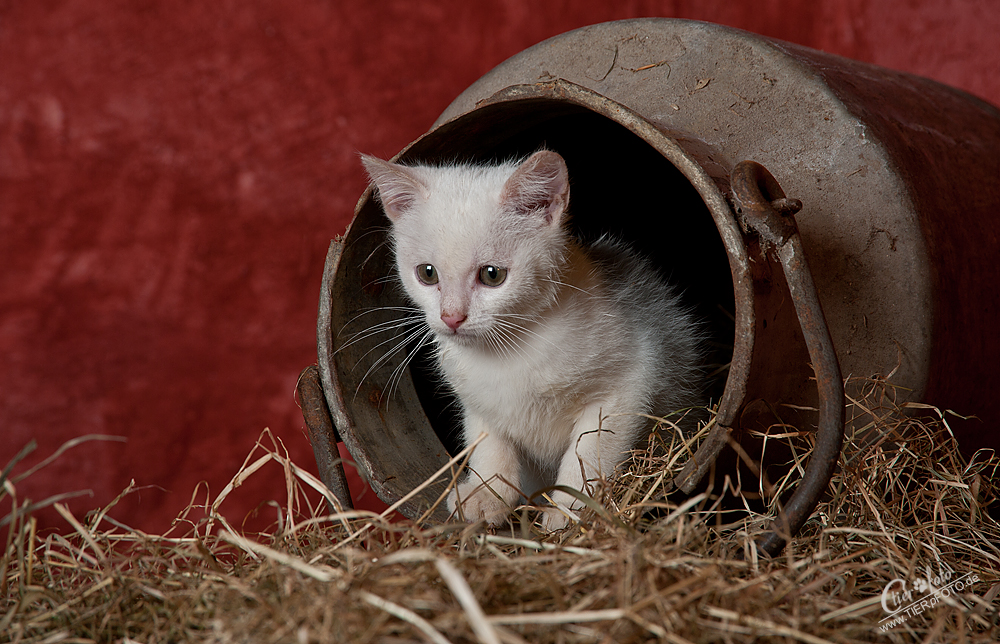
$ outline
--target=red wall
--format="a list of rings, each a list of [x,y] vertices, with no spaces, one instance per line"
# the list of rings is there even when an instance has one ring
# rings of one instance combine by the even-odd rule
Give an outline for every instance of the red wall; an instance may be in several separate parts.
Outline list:
[[[993,0],[764,0],[745,4],[728,0],[618,1],[465,0],[360,2],[301,0],[277,3],[236,0],[0,1],[0,468],[32,437],[41,445],[27,462],[35,462],[72,437],[94,433],[128,437],[126,443],[85,443],[16,487],[20,498],[89,488],[94,495],[70,503],[77,515],[108,502],[132,479],[145,488],[122,504],[114,516],[141,529],[163,531],[203,479],[216,495],[235,472],[265,426],[281,438],[298,464],[315,467],[293,394],[298,372],[315,359],[314,328],[323,258],[329,239],[343,230],[365,185],[356,151],[390,156],[419,136],[456,95],[498,62],[547,37],[594,22],[641,16],[670,16],[714,21],[937,79],[1000,104],[1000,11]],[[283,498],[280,469],[253,476],[225,511],[236,522],[261,500]],[[62,524],[52,513],[44,521]]]

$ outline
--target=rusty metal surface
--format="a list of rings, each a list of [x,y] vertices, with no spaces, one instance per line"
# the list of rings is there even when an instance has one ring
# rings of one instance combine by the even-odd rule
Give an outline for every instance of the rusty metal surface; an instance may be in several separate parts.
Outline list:
[[[337,512],[354,507],[337,444],[340,439],[333,424],[320,381],[319,370],[316,365],[310,365],[301,372],[296,388],[300,406],[305,420],[321,480],[332,493],[340,508],[328,500],[331,511]]]
[[[713,24],[667,19],[644,19],[594,25],[549,39],[512,57],[474,83],[441,115],[439,123],[476,108],[477,103],[512,85],[565,79],[627,106],[676,141],[714,177],[726,178],[737,162],[750,159],[766,165],[786,190],[807,204],[796,218],[845,373],[860,375],[895,372],[892,381],[921,399],[926,388],[932,340],[930,333],[934,296],[929,281],[927,245],[914,212],[911,188],[894,171],[896,163],[862,120],[829,88],[817,72],[821,65],[836,68],[843,60],[818,53],[815,64],[805,65],[767,38]],[[808,406],[815,394],[809,384],[794,385],[810,372],[800,368],[793,376],[755,385],[755,397]],[[774,320],[768,320],[768,329],[756,341],[773,353],[795,338],[783,337],[770,341]],[[871,77],[870,65],[856,79],[857,84]]]
[[[681,173],[702,202],[692,218],[671,220],[665,235],[659,209],[607,210],[606,222],[634,221],[637,241],[661,235],[665,255],[722,242],[724,255],[691,256],[701,271],[728,264],[734,318],[733,356],[717,426],[677,482],[690,491],[734,432],[767,425],[775,413],[790,414],[800,428],[820,423],[816,414],[786,410],[820,405],[810,363],[816,363],[789,292],[802,286],[781,268],[807,255],[842,373],[860,376],[888,375],[901,397],[948,406],[987,419],[959,438],[1000,445],[1000,399],[986,394],[1000,386],[1000,341],[992,331],[992,313],[999,308],[1000,236],[989,223],[1000,208],[1000,118],[995,109],[938,84],[715,25],[669,19],[645,19],[592,26],[550,39],[513,57],[472,85],[444,112],[432,130],[399,154],[403,159],[490,159],[530,151],[530,146],[560,143],[571,148],[576,164],[605,170],[580,182],[585,188],[618,178],[604,189],[626,198],[647,187],[642,181],[678,188],[673,179],[658,181],[636,163],[651,161],[630,142],[636,136],[670,164],[662,170]],[[361,469],[383,501],[395,501],[446,460],[447,456],[409,369],[392,376],[403,358],[395,357],[369,372],[377,341],[344,346],[358,314],[376,322],[390,319],[389,308],[406,304],[388,279],[393,267],[380,208],[366,192],[343,244],[332,247],[324,280],[319,327],[319,360],[323,386],[335,423]],[[763,238],[744,241],[726,203],[732,168],[746,158],[762,163],[804,206],[796,217],[798,236],[778,227],[772,234],[780,259],[759,254]],[[416,517],[441,491],[436,487],[402,511]],[[697,225],[699,216],[714,222],[714,242]],[[672,194],[648,199],[647,207],[671,201]]]
[[[925,246],[924,270],[910,274],[898,273],[895,289],[905,288],[905,280],[923,278],[931,295],[927,332],[929,349],[922,399],[961,414],[976,414],[978,418],[970,421],[952,417],[949,426],[967,454],[985,446],[1000,450],[1000,398],[992,394],[1000,387],[1000,340],[995,321],[1000,302],[996,285],[1000,278],[1000,235],[995,222],[1000,207],[1000,109],[945,85],[844,59],[828,64],[824,55],[803,47],[778,42],[776,46],[791,58],[809,67],[856,118],[867,139],[884,147],[890,165],[885,169],[901,181]],[[890,253],[896,244],[895,229],[872,229],[872,233]],[[895,314],[909,316],[910,312],[900,308]],[[808,247],[811,263],[815,253]]]
[[[814,448],[803,476],[770,532],[758,541],[758,548],[769,556],[775,556],[781,551],[789,538],[797,533],[819,502],[837,465],[843,442],[845,405],[843,383],[838,360],[808,264],[804,255],[794,216],[803,206],[798,199],[788,199],[775,179],[762,165],[750,161],[737,164],[732,173],[731,183],[737,215],[777,253],[784,271],[789,290],[815,373],[819,397],[819,419]]]

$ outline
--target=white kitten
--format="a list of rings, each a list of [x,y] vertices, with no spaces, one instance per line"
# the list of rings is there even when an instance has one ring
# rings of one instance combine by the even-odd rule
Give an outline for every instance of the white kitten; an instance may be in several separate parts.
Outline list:
[[[699,404],[699,332],[693,320],[652,266],[624,245],[605,239],[584,248],[566,229],[569,183],[565,161],[556,152],[541,150],[522,162],[494,165],[404,166],[362,156],[390,220],[399,276],[407,294],[424,313],[433,335],[441,371],[462,405],[466,442],[488,433],[469,459],[472,473],[447,499],[451,512],[460,504],[464,519],[500,524],[520,498],[519,491],[534,493],[539,485],[555,484],[583,491],[587,480],[611,473],[647,434],[651,423],[642,414],[664,415]],[[545,525],[550,529],[565,526],[566,513],[553,509],[546,512]],[[579,508],[576,498],[559,490],[550,497],[564,508]]]

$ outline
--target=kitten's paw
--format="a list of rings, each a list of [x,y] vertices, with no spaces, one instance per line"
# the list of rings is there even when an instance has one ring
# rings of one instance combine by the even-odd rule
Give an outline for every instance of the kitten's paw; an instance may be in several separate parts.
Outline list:
[[[511,502],[499,497],[496,493],[477,481],[459,484],[457,488],[452,490],[447,501],[449,512],[456,516],[460,516],[471,523],[483,520],[494,526],[501,524],[512,510]],[[459,497],[462,501],[461,515],[457,511]]]
[[[557,508],[548,508],[543,511],[542,522],[543,529],[550,532],[560,530],[566,527],[570,520],[566,513]]]
[[[548,507],[543,511],[542,522],[542,527],[547,531],[555,531],[565,528],[571,521],[575,522],[579,520],[578,512],[582,505],[578,500],[567,494],[560,492],[555,492],[550,497],[555,504],[560,507]]]

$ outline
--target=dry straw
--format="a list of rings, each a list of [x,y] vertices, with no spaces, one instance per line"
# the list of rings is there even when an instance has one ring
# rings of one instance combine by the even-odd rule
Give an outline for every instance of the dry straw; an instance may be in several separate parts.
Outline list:
[[[1000,527],[994,519],[999,459],[988,451],[963,459],[949,433],[947,414],[926,405],[895,405],[884,382],[851,382],[850,435],[828,495],[802,532],[775,561],[760,558],[752,545],[775,511],[749,512],[726,524],[717,510],[738,486],[734,480],[685,500],[674,498],[668,482],[683,463],[686,450],[665,427],[622,475],[593,489],[597,503],[583,512],[581,524],[554,534],[539,533],[527,508],[504,530],[488,531],[477,525],[418,525],[384,514],[355,511],[328,512],[328,495],[316,478],[291,461],[278,440],[266,432],[230,485],[214,499],[193,503],[164,535],[145,534],[114,520],[115,502],[84,517],[74,516],[59,496],[34,505],[17,497],[16,458],[0,475],[0,501],[9,509],[0,526],[3,549],[0,583],[0,642],[487,642],[808,642],[983,642],[1000,640]],[[287,487],[275,527],[267,533],[239,534],[221,512],[227,494],[250,476],[269,476],[279,465]],[[792,488],[808,455],[810,435],[781,428],[767,439],[786,442],[793,458],[788,477],[773,483],[773,493]],[[33,511],[50,504],[67,520],[65,533],[38,535]],[[890,619],[882,607],[885,587],[890,607],[917,606]]]

